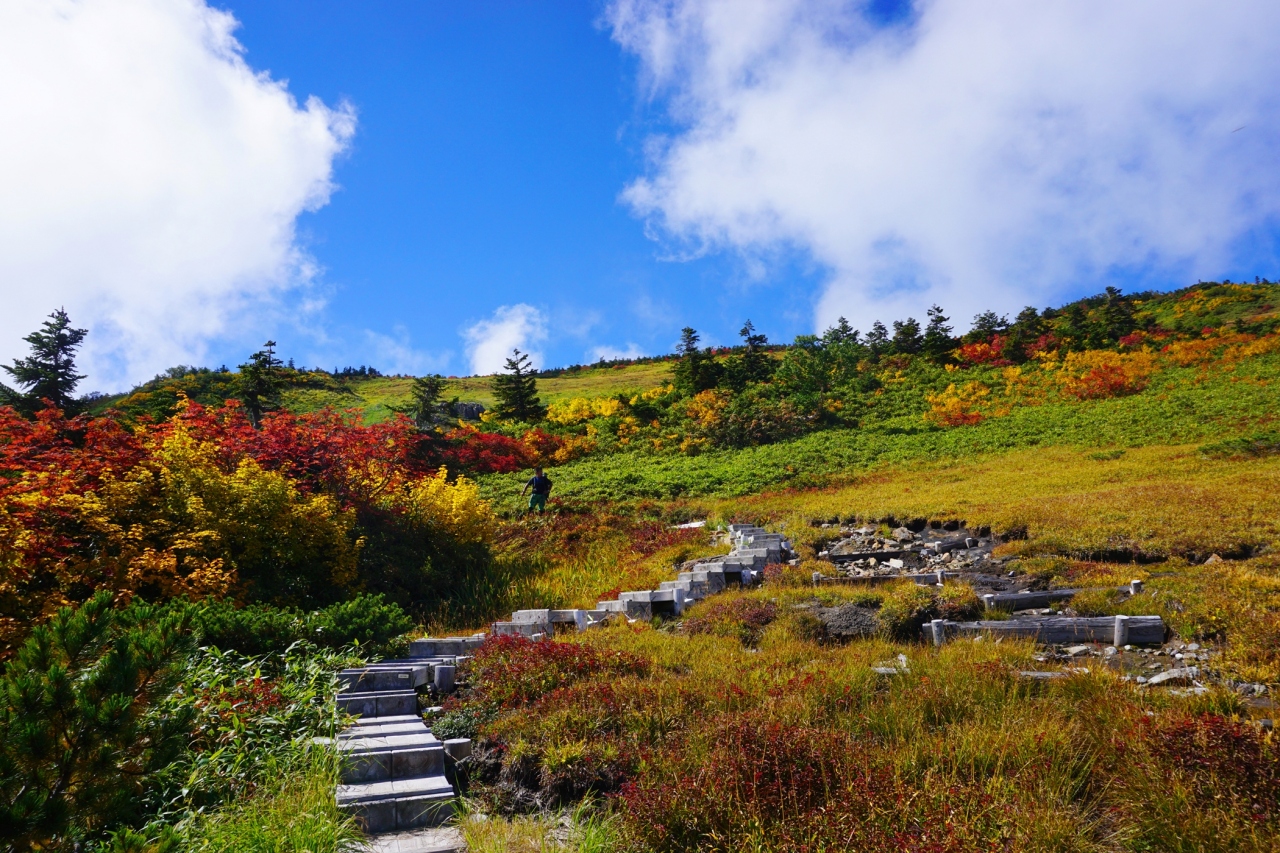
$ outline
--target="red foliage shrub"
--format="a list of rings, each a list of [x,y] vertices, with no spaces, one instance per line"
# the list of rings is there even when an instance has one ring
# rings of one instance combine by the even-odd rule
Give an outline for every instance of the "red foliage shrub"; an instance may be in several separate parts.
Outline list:
[[[600,649],[577,643],[546,640],[535,642],[519,636],[490,636],[476,653],[468,665],[476,695],[480,701],[503,708],[514,708],[530,704],[552,691],[578,681],[604,675],[646,675],[650,667],[647,660],[625,652]]]
[[[554,454],[564,446],[564,440],[559,437],[546,432],[540,428],[534,428],[525,432],[520,441],[526,449],[526,453],[532,464],[541,465],[549,465],[553,460]]]
[[[443,463],[451,470],[477,474],[486,473],[509,473],[530,467],[534,464],[529,447],[516,439],[496,433],[485,433],[470,427],[464,427],[450,431],[445,437],[447,444],[441,455]]]
[[[1005,352],[1009,337],[993,333],[989,341],[963,345],[954,351],[955,357],[961,362],[967,365],[979,365],[1006,366],[1012,363],[1006,356]]]

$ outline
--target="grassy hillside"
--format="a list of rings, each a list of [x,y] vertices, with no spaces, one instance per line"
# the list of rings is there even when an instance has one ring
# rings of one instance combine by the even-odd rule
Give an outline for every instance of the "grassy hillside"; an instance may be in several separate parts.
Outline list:
[[[410,399],[411,377],[352,378],[330,388],[290,388],[283,396],[284,406],[294,412],[314,411],[326,406],[361,409],[366,423],[380,423],[392,416],[392,407],[404,405]],[[589,367],[573,372],[538,380],[540,398],[545,405],[579,397],[601,397],[623,394],[630,396],[662,385],[670,380],[671,362],[655,362],[642,364],[626,364],[613,367]],[[450,379],[445,392],[445,398],[458,397],[461,401],[478,402],[489,408],[494,402],[491,386],[492,376],[475,376]]]
[[[694,456],[641,450],[584,459],[558,467],[554,475],[560,496],[593,500],[604,498],[668,498],[680,496],[745,495],[782,487],[795,487],[855,478],[880,465],[955,459],[1003,450],[1048,446],[1111,448],[1208,442],[1275,429],[1280,419],[1280,354],[1270,354],[1233,365],[1218,365],[1207,371],[1201,367],[1173,367],[1161,373],[1144,392],[1125,397],[1016,407],[1002,417],[991,418],[976,425],[947,428],[930,425],[919,415],[901,415],[861,429],[835,429],[814,433],[792,441],[737,450],[710,451]],[[519,488],[519,474],[482,477],[482,488],[496,498]]]

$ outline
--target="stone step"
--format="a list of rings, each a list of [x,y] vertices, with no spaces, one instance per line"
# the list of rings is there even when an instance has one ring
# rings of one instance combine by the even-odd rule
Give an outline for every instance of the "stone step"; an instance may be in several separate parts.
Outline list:
[[[420,723],[424,725],[422,718],[416,714],[407,714],[405,715],[399,715],[389,716],[373,719],[361,719],[357,720],[343,733],[355,730],[364,727],[370,727],[392,725],[396,725],[404,723]]]
[[[410,658],[427,658],[443,656],[457,656],[471,654],[483,644],[484,636],[439,638],[424,638],[411,641],[410,646]]]
[[[335,698],[339,709],[346,713],[362,717],[380,717],[415,714],[418,712],[418,695],[414,690],[402,691],[339,693]]]
[[[551,631],[551,624],[545,623],[494,622],[491,626],[493,636],[506,636],[510,635],[523,636],[530,638],[547,636]]]
[[[359,819],[368,834],[441,825],[454,815],[456,802],[453,787],[443,775],[431,775],[412,778],[338,786],[336,795],[337,807]]]
[[[709,595],[709,589],[706,581],[697,581],[682,579],[674,581],[662,581],[659,587],[664,590],[677,589],[684,590],[686,602],[701,600]]]
[[[421,734],[349,739],[339,742],[339,749],[343,756],[342,784],[358,784],[444,774],[444,746],[430,733]]]
[[[417,688],[427,683],[431,674],[431,665],[399,666],[375,665],[363,668],[342,670],[338,675],[338,679],[344,693],[376,691],[393,691]]]
[[[466,853],[467,845],[460,829],[450,826],[419,829],[375,835],[367,840],[360,849],[360,853]]]
[[[699,570],[678,573],[678,579],[698,583],[705,583],[707,594],[713,594],[723,591],[725,587],[725,576],[722,568]]]
[[[376,717],[367,718],[370,722],[377,723],[383,720],[396,720],[405,719],[405,722],[388,723],[379,725],[354,725],[338,734],[338,741],[362,738],[419,734],[430,731],[421,718],[407,717]]]

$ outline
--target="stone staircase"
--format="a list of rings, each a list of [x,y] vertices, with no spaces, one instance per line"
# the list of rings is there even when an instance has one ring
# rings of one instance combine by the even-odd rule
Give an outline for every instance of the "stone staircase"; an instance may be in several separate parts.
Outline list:
[[[629,619],[646,621],[655,617],[678,617],[692,603],[732,586],[749,586],[761,580],[763,567],[792,557],[792,544],[783,536],[752,525],[734,524],[728,526],[732,548],[728,555],[697,561],[697,568],[678,573],[676,581],[662,581],[658,589],[622,592],[616,600],[600,601],[592,610],[524,610],[513,613],[510,621],[492,623],[492,632],[496,635],[515,634],[535,638],[552,635],[557,624],[574,624],[579,631],[599,624],[612,615],[620,614]]]
[[[449,777],[450,762],[469,754],[470,742],[463,739],[440,742],[424,724],[418,701],[422,693],[440,695],[453,691],[457,661],[483,642],[483,636],[442,640],[419,640],[412,643],[409,657],[342,671],[336,703],[341,710],[358,717],[356,723],[339,734],[332,744],[344,758],[341,782],[336,791],[337,806],[358,818],[367,832],[373,834],[438,826],[453,816],[458,793]]]
[[[421,697],[438,698],[454,691],[456,666],[485,641],[485,633],[467,637],[425,638],[412,641],[408,657],[340,672],[337,707],[359,719],[333,741],[319,740],[336,748],[346,760],[336,795],[339,808],[357,817],[372,838],[367,851],[447,851],[461,848],[430,846],[427,828],[438,827],[454,816],[459,792],[453,780],[452,764],[470,755],[469,739],[439,741],[422,720]],[[688,605],[732,586],[748,586],[761,579],[763,567],[791,556],[791,545],[784,537],[750,525],[729,525],[731,553],[698,562],[696,569],[679,573],[676,580],[662,582],[657,590],[622,592],[616,601],[600,601],[595,609],[548,609],[515,611],[509,620],[491,624],[492,635],[519,635],[538,640],[552,636],[558,625],[572,626],[582,632],[617,614],[633,620],[680,616]]]

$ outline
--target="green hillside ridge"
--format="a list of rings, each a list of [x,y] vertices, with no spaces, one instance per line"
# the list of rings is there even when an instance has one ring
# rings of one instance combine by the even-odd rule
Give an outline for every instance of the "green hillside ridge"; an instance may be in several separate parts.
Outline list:
[[[877,466],[963,457],[1037,446],[1112,448],[1211,442],[1275,429],[1280,416],[1280,354],[1252,359],[1233,368],[1208,373],[1196,368],[1171,369],[1159,374],[1146,391],[1128,397],[1015,408],[1009,415],[966,427],[944,429],[924,423],[919,414],[904,414],[858,429],[834,429],[812,433],[795,440],[737,450],[710,451],[697,456],[639,451],[574,461],[555,469],[556,495],[587,500],[624,497],[665,499],[683,496],[740,496],[776,488],[813,486],[850,479]],[[523,484],[523,474],[496,474],[479,478],[484,494],[502,503]]]
[[[1280,319],[1280,285],[1264,281],[1253,284],[1202,283],[1166,293],[1148,292],[1129,296],[1137,327],[1155,326],[1188,335],[1204,328],[1234,327],[1245,330]],[[281,399],[286,409],[301,413],[328,407],[360,410],[365,423],[379,423],[391,417],[394,408],[409,401],[412,376],[335,376],[324,371],[290,371]],[[237,395],[237,374],[180,365],[124,394],[96,396],[90,408],[96,415],[114,407],[131,414],[168,415],[181,393],[204,404],[216,405]],[[646,360],[545,371],[537,383],[544,405],[580,397],[628,396],[661,386],[672,379],[673,360]],[[492,407],[491,376],[451,377],[445,395]],[[1063,317],[1096,309],[1106,297],[1100,296],[1079,300],[1046,312],[1045,316]],[[791,345],[776,348],[770,355],[780,357]],[[973,331],[961,338],[967,341],[975,337]]]

